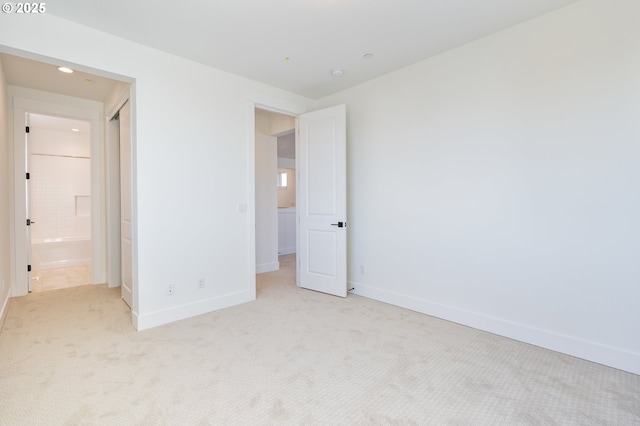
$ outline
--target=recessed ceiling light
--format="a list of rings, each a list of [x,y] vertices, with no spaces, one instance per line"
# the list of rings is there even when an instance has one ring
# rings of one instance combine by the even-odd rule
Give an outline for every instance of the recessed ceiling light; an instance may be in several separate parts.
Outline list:
[[[79,132],[81,130],[77,128],[72,128],[71,131],[75,132]]]
[[[73,70],[67,67],[66,67],[60,66],[62,67],[58,67],[58,70],[64,73],[69,73],[69,74],[74,72]]]
[[[334,78],[339,78],[343,76],[344,74],[344,72],[343,71],[339,69],[336,69],[332,71],[331,74]]]

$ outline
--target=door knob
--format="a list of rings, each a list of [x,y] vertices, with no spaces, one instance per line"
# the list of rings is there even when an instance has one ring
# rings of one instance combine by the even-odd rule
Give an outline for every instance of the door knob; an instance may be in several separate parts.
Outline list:
[[[342,228],[342,227],[346,227],[346,222],[340,222],[336,223],[332,223],[331,226],[336,226]]]

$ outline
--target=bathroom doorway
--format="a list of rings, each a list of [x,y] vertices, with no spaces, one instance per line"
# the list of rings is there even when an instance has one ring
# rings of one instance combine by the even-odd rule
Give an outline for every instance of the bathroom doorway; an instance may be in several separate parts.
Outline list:
[[[107,254],[108,210],[113,202],[106,196],[119,196],[120,189],[114,192],[106,169],[110,159],[105,157],[107,131],[105,116],[124,95],[128,100],[132,88],[128,76],[118,80],[77,69],[72,73],[63,73],[54,66],[57,60],[49,58],[31,59],[4,53],[0,45],[0,58],[7,82],[7,101],[12,107],[9,131],[14,142],[9,147],[9,154],[13,159],[13,197],[12,201],[14,236],[12,243],[14,283],[11,296],[23,296],[45,283],[31,280],[35,271],[31,256],[31,234],[33,230],[35,243],[51,243],[35,254],[47,265],[46,270],[54,269],[54,263],[63,260],[67,260],[64,264],[74,267],[73,263],[79,263],[91,274],[88,283],[120,286],[119,277],[109,276],[106,271],[113,261]],[[42,174],[30,175],[27,168],[31,159],[27,146],[38,130],[38,116],[76,121],[77,125],[64,124],[67,132],[71,128],[82,129],[82,122],[89,125],[90,141],[90,155],[70,153],[48,155],[57,158],[84,157],[83,161],[90,164],[90,178],[84,181],[90,184],[90,191],[74,193],[71,199],[76,223],[80,221],[91,222],[90,232],[77,232],[78,227],[72,235],[43,235],[43,226],[48,220],[34,218],[27,210],[30,199],[26,193],[32,182],[31,177],[38,179]],[[78,245],[83,255],[80,261],[70,255],[62,259],[55,252],[73,250],[78,251]],[[71,270],[71,281],[83,283],[87,280]],[[88,266],[85,260],[87,256],[91,259]],[[52,154],[48,151],[36,154]],[[46,257],[55,254],[57,258]]]
[[[29,126],[27,152],[29,169],[28,198],[32,274],[31,291],[36,292],[91,284],[92,272],[91,185],[91,123],[87,121],[30,113],[28,117]]]

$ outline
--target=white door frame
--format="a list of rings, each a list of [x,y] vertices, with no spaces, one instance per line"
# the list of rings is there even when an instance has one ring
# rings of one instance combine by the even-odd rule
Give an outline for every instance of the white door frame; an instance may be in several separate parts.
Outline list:
[[[106,272],[108,288],[120,286],[120,274],[121,268],[119,239],[120,235],[120,190],[119,131],[118,121],[112,119],[113,115],[107,113],[105,127],[106,135],[105,139],[106,193],[107,249],[107,268]]]
[[[64,105],[62,99],[55,102],[48,102],[10,94],[13,119],[13,162],[14,171],[13,175],[14,183],[14,285],[12,296],[24,296],[29,292],[28,274],[26,269],[28,244],[25,231],[26,221],[26,212],[25,163],[26,157],[24,131],[26,114],[30,113],[91,121],[91,171],[92,211],[91,227],[92,241],[92,283],[105,283],[106,267],[106,255],[105,251],[106,227],[104,211],[105,201],[105,195],[103,190],[104,176],[103,136],[102,109],[96,106],[89,100],[84,107]],[[39,97],[40,91],[26,90],[33,97]]]
[[[252,299],[256,299],[256,264],[255,251],[256,247],[255,216],[255,108],[292,116],[296,118],[296,129],[297,127],[297,116],[308,111],[307,105],[300,103],[286,100],[265,94],[255,92],[248,95],[247,107],[247,138],[246,142],[247,152],[247,200],[240,200],[239,211],[247,214],[247,245],[248,249],[247,258],[247,277],[248,287],[252,294]],[[296,276],[296,282],[298,282],[298,276]]]

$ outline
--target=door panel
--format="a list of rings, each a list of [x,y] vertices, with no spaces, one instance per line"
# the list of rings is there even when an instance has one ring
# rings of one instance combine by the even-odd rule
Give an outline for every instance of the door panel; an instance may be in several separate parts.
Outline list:
[[[308,203],[308,214],[313,215],[336,215],[337,190],[336,185],[336,163],[335,158],[337,151],[335,144],[336,123],[331,119],[326,120],[316,120],[306,124],[307,136],[307,149]]]
[[[336,261],[335,257],[325,255],[328,253],[332,253],[336,252],[337,244],[336,232],[318,231],[310,231],[307,233],[308,237],[309,265],[308,270],[311,273],[332,278],[336,278]]]
[[[132,220],[131,197],[131,134],[130,103],[127,101],[120,110],[119,114],[120,130],[120,180],[121,202],[121,275],[122,273],[121,295],[122,299],[133,309],[132,274]]]
[[[342,226],[346,220],[346,106],[341,105],[299,116],[299,138],[298,142],[299,162],[298,204],[299,224],[299,250],[298,259],[299,265],[298,284],[302,287],[343,297],[347,295],[346,256],[346,227]]]

